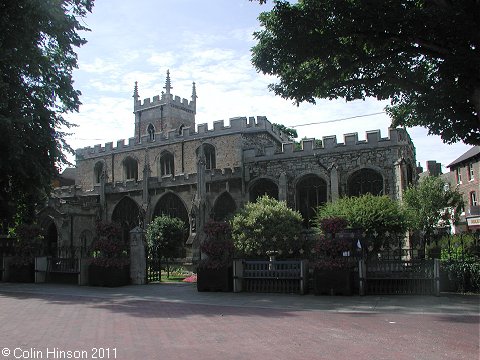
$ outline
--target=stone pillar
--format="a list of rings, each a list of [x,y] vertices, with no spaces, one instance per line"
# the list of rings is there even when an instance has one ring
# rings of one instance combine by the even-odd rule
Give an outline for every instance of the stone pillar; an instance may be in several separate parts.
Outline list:
[[[339,183],[337,166],[334,164],[331,169],[330,171],[331,195],[331,201],[333,202],[339,199]]]
[[[137,227],[130,231],[130,272],[131,284],[136,285],[142,285],[146,283],[146,258],[145,247],[146,243],[145,238],[145,232],[142,228],[137,226]]]
[[[287,199],[287,180],[285,172],[282,172],[279,177],[279,182],[278,191],[279,201],[286,201]]]

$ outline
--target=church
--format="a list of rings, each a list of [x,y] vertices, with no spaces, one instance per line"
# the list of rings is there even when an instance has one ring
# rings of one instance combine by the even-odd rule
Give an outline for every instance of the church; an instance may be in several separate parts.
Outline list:
[[[383,194],[400,199],[405,188],[415,180],[415,148],[406,129],[390,129],[384,138],[379,130],[366,131],[365,139],[360,140],[357,133],[345,134],[340,142],[335,136],[325,136],[321,139],[303,139],[297,144],[265,117],[235,117],[225,121],[215,121],[212,128],[195,122],[197,104],[196,85],[192,84],[192,94],[189,100],[172,94],[170,74],[167,70],[164,92],[141,101],[137,82],[133,94],[134,129],[132,138],[76,150],[74,184],[55,188],[47,204],[39,213],[39,220],[51,249],[74,248],[82,252],[89,247],[95,236],[95,225],[98,220],[120,223],[125,237],[137,225],[146,227],[150,221],[162,213],[180,218],[186,224],[185,243],[185,256],[193,260],[198,258],[203,226],[209,219],[225,220],[245,204],[264,194],[286,202],[288,206],[299,211],[304,219],[304,227],[308,228],[317,205],[346,196],[355,196],[367,193]]]

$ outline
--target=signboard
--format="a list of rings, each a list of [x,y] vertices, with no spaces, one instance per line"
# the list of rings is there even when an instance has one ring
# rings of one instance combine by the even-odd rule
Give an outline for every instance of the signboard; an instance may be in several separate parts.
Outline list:
[[[470,229],[480,229],[480,216],[475,216],[477,217],[473,217],[467,218],[467,224]]]

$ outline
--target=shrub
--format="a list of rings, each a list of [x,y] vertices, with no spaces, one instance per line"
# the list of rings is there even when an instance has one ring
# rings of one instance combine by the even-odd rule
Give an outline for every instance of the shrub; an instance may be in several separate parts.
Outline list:
[[[39,256],[42,252],[43,242],[43,238],[41,228],[35,224],[20,224],[15,230],[15,234],[17,239],[14,246],[15,255],[11,261],[11,265],[14,266],[33,265],[35,256]]]
[[[219,269],[231,265],[235,248],[231,236],[231,226],[226,222],[209,220],[204,226],[204,231],[208,238],[200,245],[201,252],[207,255],[207,259],[201,261],[198,266],[200,268]]]
[[[351,266],[350,258],[350,254],[352,250],[352,241],[345,239],[337,239],[333,237],[329,237],[321,236],[314,248],[316,256],[316,260],[314,262],[314,267],[318,269],[332,270],[339,269]],[[344,253],[348,252],[348,254]]]
[[[128,246],[121,236],[122,232],[120,227],[117,223],[97,222],[96,229],[97,237],[92,245],[92,253],[93,257],[92,264],[104,267],[120,268],[129,264],[130,262],[128,254]]]
[[[289,257],[297,256],[302,246],[298,240],[298,236],[302,230],[302,217],[300,213],[287,207],[286,203],[281,201],[276,200],[265,195],[257,199],[256,203],[247,203],[244,208],[237,213],[231,221],[232,231],[232,236],[236,250],[243,256],[265,256],[268,251],[276,251],[280,256]]]

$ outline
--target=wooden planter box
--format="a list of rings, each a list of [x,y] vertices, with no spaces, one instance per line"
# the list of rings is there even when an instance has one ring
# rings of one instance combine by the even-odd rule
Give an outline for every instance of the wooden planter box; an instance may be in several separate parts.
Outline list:
[[[90,286],[96,286],[115,287],[128,285],[130,282],[130,266],[125,266],[120,268],[114,267],[105,267],[97,265],[90,264],[88,272],[89,282],[88,282]]]
[[[35,282],[35,272],[33,263],[28,265],[10,265],[9,268],[9,274],[8,281],[12,282],[31,283]]]
[[[337,269],[333,270],[315,269],[313,282],[314,290],[314,295],[353,295],[353,274],[350,269]]]
[[[197,289],[199,292],[206,291],[214,291],[229,292],[233,291],[233,268],[230,266],[217,269],[211,269],[199,268],[197,271]]]

